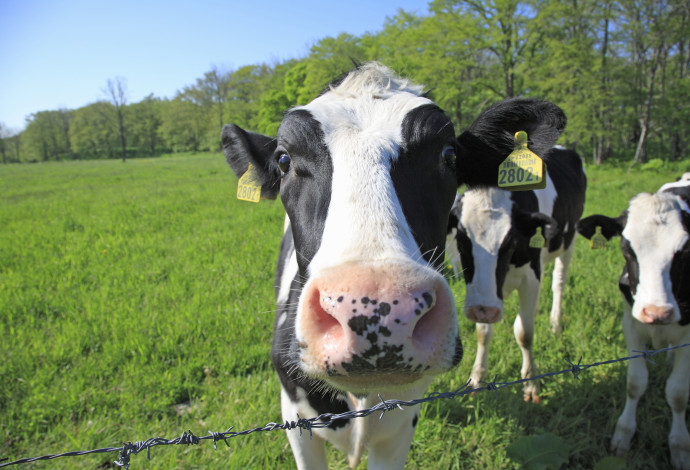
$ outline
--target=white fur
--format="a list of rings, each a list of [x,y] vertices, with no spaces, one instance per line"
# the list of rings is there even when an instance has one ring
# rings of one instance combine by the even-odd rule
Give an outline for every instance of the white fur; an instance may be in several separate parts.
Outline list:
[[[310,264],[310,277],[326,267],[350,261],[399,258],[421,260],[421,255],[404,216],[391,179],[390,170],[402,144],[401,125],[405,116],[412,110],[431,101],[421,96],[422,88],[395,77],[387,68],[369,63],[363,73],[348,77],[340,86],[316,99],[304,107],[321,123],[326,143],[331,153],[333,168],[331,202],[324,228],[321,246]]]
[[[627,224],[622,234],[629,241],[636,255],[639,266],[640,277],[631,313],[635,319],[642,320],[642,309],[648,306],[668,307],[674,310],[673,323],[680,321],[678,306],[672,292],[670,269],[674,254],[682,248],[688,240],[688,234],[684,229],[680,216],[681,207],[680,198],[673,195],[662,193],[651,194],[641,193],[630,201]]]

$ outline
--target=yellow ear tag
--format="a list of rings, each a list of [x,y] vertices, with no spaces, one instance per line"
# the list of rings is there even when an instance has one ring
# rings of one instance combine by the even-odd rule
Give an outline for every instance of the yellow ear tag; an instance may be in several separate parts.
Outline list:
[[[546,241],[542,234],[542,229],[541,227],[537,227],[535,235],[532,236],[529,241],[529,247],[532,248],[543,248],[545,245],[545,241]]]
[[[526,131],[518,131],[515,135],[515,148],[503,162],[499,165],[498,182],[498,187],[513,191],[518,190],[523,190],[544,189],[546,185],[546,166],[541,158],[533,152],[527,148],[528,137]]]
[[[259,182],[258,176],[252,164],[249,164],[247,171],[243,174],[238,183],[237,194],[237,199],[258,203],[261,195],[261,186]]]
[[[605,249],[607,246],[607,239],[603,236],[602,231],[602,227],[598,225],[595,229],[595,234],[591,237],[590,242],[590,249],[594,250],[595,249]]]

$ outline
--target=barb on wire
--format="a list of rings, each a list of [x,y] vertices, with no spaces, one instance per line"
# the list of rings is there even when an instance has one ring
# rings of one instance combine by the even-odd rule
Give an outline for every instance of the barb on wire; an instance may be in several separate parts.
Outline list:
[[[574,376],[577,380],[580,380],[579,374],[581,373],[583,369],[581,367],[582,356],[581,356],[577,364],[573,364],[569,359],[566,359],[566,363],[567,362],[571,365],[571,369],[570,371]]]
[[[626,357],[588,364],[581,364],[582,356],[576,365],[568,359],[564,359],[572,367],[510,382],[496,382],[497,376],[490,382],[482,382],[486,386],[477,388],[471,388],[469,379],[462,387],[450,392],[433,392],[423,398],[406,401],[394,399],[386,400],[379,394],[379,403],[368,409],[350,411],[337,414],[327,413],[311,418],[302,418],[297,414],[297,421],[287,421],[283,424],[271,422],[264,426],[237,432],[231,426],[224,432],[209,432],[208,436],[197,437],[190,431],[185,431],[177,439],[152,438],[134,443],[128,442],[119,447],[112,447],[83,451],[77,451],[16,460],[7,463],[8,458],[0,458],[0,468],[20,464],[57,458],[100,453],[119,452],[119,459],[113,463],[128,470],[131,456],[139,453],[145,449],[149,460],[151,447],[163,445],[197,445],[204,440],[212,440],[216,450],[218,441],[223,441],[229,447],[228,439],[257,432],[299,429],[300,435],[303,430],[308,431],[311,438],[313,428],[323,428],[329,426],[332,421],[340,419],[351,419],[365,417],[378,411],[382,412],[379,419],[387,412],[404,406],[408,407],[441,399],[452,399],[457,397],[484,391],[497,391],[505,387],[558,375],[571,374],[579,380],[579,375],[589,368],[642,358],[653,363],[650,358],[654,355],[662,352],[690,346],[690,342],[657,350],[649,350],[645,347],[643,351],[631,351],[639,354]]]

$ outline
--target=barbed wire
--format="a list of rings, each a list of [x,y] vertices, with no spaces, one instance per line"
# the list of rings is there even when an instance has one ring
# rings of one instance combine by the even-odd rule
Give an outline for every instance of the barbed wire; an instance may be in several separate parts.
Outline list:
[[[222,441],[229,447],[228,439],[258,432],[298,429],[308,431],[312,437],[312,429],[328,427],[335,420],[362,418],[381,411],[380,420],[386,412],[442,399],[452,399],[460,396],[487,391],[497,392],[501,389],[509,386],[559,375],[571,374],[580,381],[579,375],[586,370],[595,367],[642,358],[654,364],[651,358],[656,354],[690,346],[688,343],[656,350],[632,350],[636,355],[588,364],[581,364],[582,356],[576,365],[568,359],[564,359],[571,367],[562,370],[508,382],[497,382],[495,376],[492,382],[482,382],[483,387],[469,388],[470,380],[454,391],[446,392],[433,392],[423,398],[406,401],[394,399],[386,400],[378,395],[380,402],[368,409],[350,411],[337,414],[327,413],[311,418],[301,418],[297,414],[297,420],[280,423],[271,422],[263,426],[241,431],[232,431],[233,426],[222,432],[209,432],[208,436],[197,437],[190,431],[183,432],[181,436],[171,440],[158,437],[136,442],[126,442],[120,447],[109,447],[91,450],[69,452],[22,459],[4,463],[8,458],[0,458],[0,468],[32,462],[59,458],[102,453],[120,452],[119,459],[113,462],[117,466],[129,469],[131,456],[146,450],[148,459],[150,459],[150,451],[152,447],[171,445],[196,445],[205,440],[213,440],[214,449],[217,449],[217,442]]]

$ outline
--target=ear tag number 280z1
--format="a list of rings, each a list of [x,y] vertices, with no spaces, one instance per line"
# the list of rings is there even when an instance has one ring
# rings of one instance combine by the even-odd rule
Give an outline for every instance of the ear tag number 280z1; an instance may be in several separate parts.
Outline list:
[[[527,148],[528,135],[523,131],[518,131],[515,135],[515,148],[503,162],[499,165],[498,180],[498,187],[512,191],[516,191],[539,189],[544,189],[546,185],[546,166],[541,158],[533,152]]]
[[[258,203],[261,195],[261,187],[258,176],[253,166],[250,163],[247,170],[238,181],[237,195],[237,199]]]

